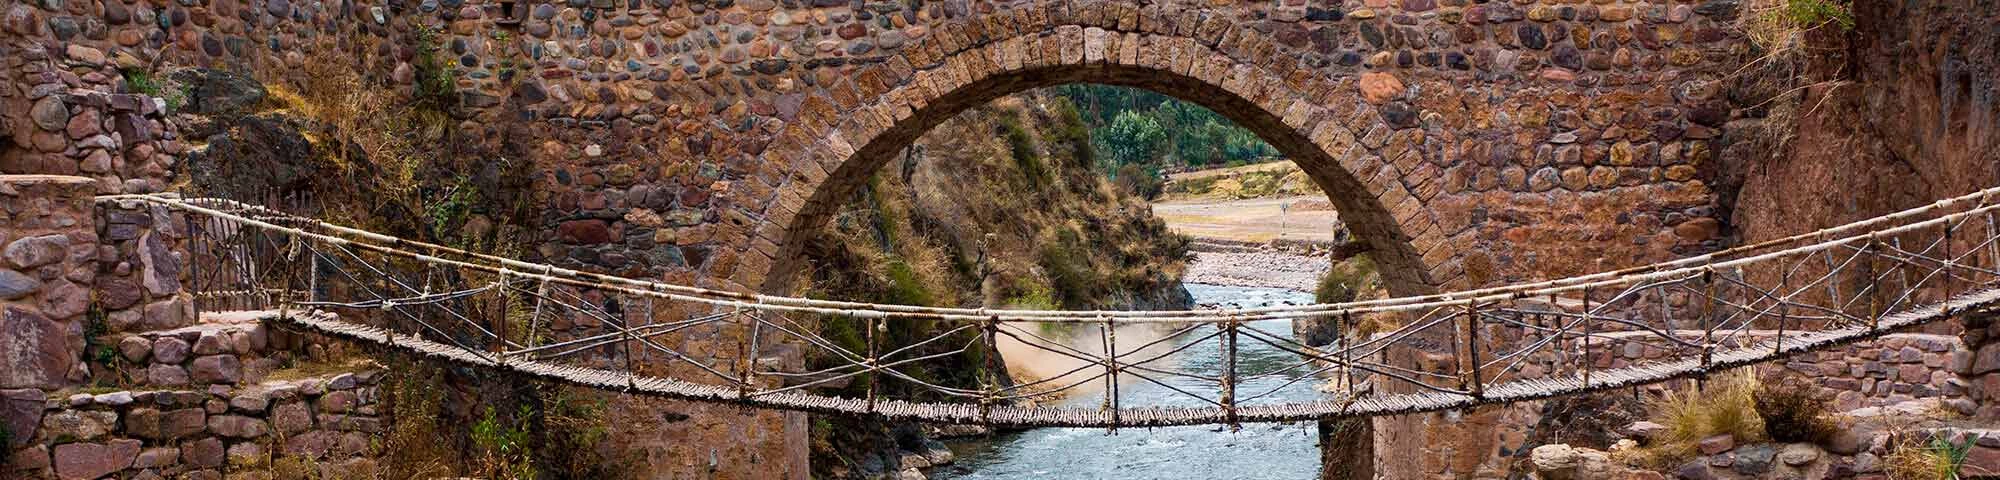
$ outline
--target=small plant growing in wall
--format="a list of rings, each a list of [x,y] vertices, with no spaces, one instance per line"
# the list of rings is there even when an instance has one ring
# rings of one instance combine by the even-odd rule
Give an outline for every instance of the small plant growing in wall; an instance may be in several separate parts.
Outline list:
[[[504,423],[499,420],[494,409],[488,407],[482,420],[472,425],[470,437],[479,454],[475,468],[481,471],[482,477],[526,480],[538,477],[528,451],[529,433],[520,422]],[[526,405],[517,413],[517,420],[529,418],[533,413]]]
[[[1753,43],[1773,56],[1798,49],[1803,42],[1801,38],[1805,32],[1831,26],[1842,31],[1851,30],[1856,25],[1850,0],[1768,0],[1775,3],[1769,3],[1758,9],[1758,13],[1746,20],[1746,32]]]
[[[138,68],[124,68],[119,70],[127,91],[157,98],[164,100],[168,113],[177,111],[185,104],[186,94],[183,89],[171,87],[165,82],[160,79],[150,70]]]

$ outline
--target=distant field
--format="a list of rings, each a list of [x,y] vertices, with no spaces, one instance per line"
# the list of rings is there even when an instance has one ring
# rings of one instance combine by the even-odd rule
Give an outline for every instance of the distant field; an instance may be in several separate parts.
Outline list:
[[[1295,165],[1288,161],[1276,161],[1246,165],[1237,167],[1208,169],[1169,174],[1168,178],[1172,180],[1186,180],[1228,175],[1238,175],[1250,172],[1275,171],[1296,169]]]
[[[1153,213],[1164,220],[1172,230],[1194,237],[1256,242],[1266,242],[1281,237],[1291,239],[1333,241],[1339,214],[1328,207],[1324,196],[1296,196],[1234,200],[1182,200],[1153,203]]]

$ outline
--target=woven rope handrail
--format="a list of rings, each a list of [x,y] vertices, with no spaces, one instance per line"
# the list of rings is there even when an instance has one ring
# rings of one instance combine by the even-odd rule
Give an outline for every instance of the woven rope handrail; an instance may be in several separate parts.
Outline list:
[[[997,425],[1143,426],[1297,420],[1420,412],[1540,398],[1705,375],[1718,370],[1881,335],[2000,303],[2000,226],[1991,189],[1874,219],[1679,261],[1580,277],[1390,301],[1187,312],[1068,312],[932,308],[763,296],[612,277],[398,239],[227,200],[142,196],[102,197],[120,208],[165,206],[186,213],[196,309],[276,309],[278,318],[319,332],[462,363],[617,391],[771,408]],[[901,370],[993,348],[1003,338],[1079,363],[1066,374],[1007,385],[978,379],[979,389],[928,381]],[[1339,341],[1319,348],[1249,322],[1334,315]],[[1201,407],[1136,407],[1120,398],[1121,379],[1144,380],[1203,402]],[[1097,409],[1022,407],[1010,402],[1101,383],[1107,396]],[[1327,379],[1344,378],[1348,396],[1333,400],[1251,405],[1299,383]],[[1178,372],[1165,358],[1203,342],[1217,342],[1226,360],[1220,374]],[[1416,311],[1391,331],[1350,337],[1354,313]],[[959,323],[883,342],[887,318],[948,319]],[[765,338],[819,355],[815,364],[765,363]],[[1069,336],[1095,331],[1100,349],[1068,345],[1036,326],[1018,322],[1070,322]],[[1134,323],[1174,323],[1170,333],[1150,341],[1120,342],[1114,327]],[[1275,364],[1239,367],[1236,345],[1243,342],[1298,358]],[[1448,364],[1411,365],[1391,362],[1390,348],[1414,348],[1449,354]],[[641,355],[649,365],[678,367],[674,377],[642,376],[636,366]],[[1602,354],[1645,349],[1645,358],[1599,366]],[[846,321],[866,338],[830,337],[825,322]],[[915,388],[886,399],[878,394],[877,382],[898,382]],[[840,397],[826,389],[860,381],[866,397]],[[1409,394],[1366,396],[1382,384],[1407,386]],[[732,358],[723,352],[724,335],[740,335]],[[912,393],[959,401],[908,401]],[[1750,332],[1772,325],[1779,334],[1763,338]],[[340,312],[293,317],[284,312]],[[1580,291],[1574,302],[1558,296]]]
[[[737,389],[661,377],[635,376],[625,372],[525,361],[504,363],[419,337],[340,321],[329,314],[319,313],[281,317],[271,311],[269,318],[332,336],[392,347],[460,365],[505,371],[584,387],[675,399],[735,404],[772,409],[846,415],[869,415],[929,422],[1021,427],[1073,427],[1106,428],[1307,421],[1434,412],[1623,389],[1635,386],[1702,377],[1713,372],[1750,365],[1867,340],[1952,317],[1954,312],[2000,308],[2000,288],[1968,293],[1944,303],[1909,310],[1883,318],[1878,328],[1858,326],[1792,336],[1782,343],[1766,341],[1716,351],[1706,364],[1691,358],[1597,371],[1593,379],[1579,376],[1517,381],[1494,385],[1477,395],[1443,392],[1410,393],[1233,408],[1213,407],[1131,407],[1108,411],[1092,408],[1013,406],[885,400],[869,409],[860,399],[792,392],[747,396]]]
[[[98,196],[100,202],[139,200],[285,234],[455,267],[674,300],[700,302],[720,307],[872,318],[922,318],[957,321],[1015,321],[1089,323],[1109,318],[1124,323],[1224,322],[1308,318],[1347,314],[1420,311],[1483,302],[1564,294],[1624,284],[1639,283],[1746,265],[1773,258],[1817,252],[1869,239],[1943,225],[2000,209],[2000,186],[1898,212],[1812,232],[1667,262],[1567,278],[1429,295],[1338,303],[1192,311],[1065,311],[955,308],[849,302],[735,292],[628,278],[523,261],[390,236],[218,199],[184,199],[159,194]],[[1974,208],[1922,221],[1875,229],[1859,234],[1771,251],[1782,246],[1886,224],[1976,201]],[[348,236],[332,235],[202,206],[200,202],[228,204]],[[1716,260],[1756,252],[1763,253],[1720,261]],[[444,258],[440,254],[462,257],[475,261]],[[432,253],[419,253],[403,247],[421,248]]]

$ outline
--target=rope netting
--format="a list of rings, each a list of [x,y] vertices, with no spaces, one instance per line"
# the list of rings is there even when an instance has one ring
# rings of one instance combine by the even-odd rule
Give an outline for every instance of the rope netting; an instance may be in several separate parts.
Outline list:
[[[1432,295],[1346,303],[1177,311],[1049,311],[889,305],[755,294],[635,279],[529,262],[389,236],[223,199],[186,199],[165,195],[106,195],[100,202],[174,209],[186,215],[196,307],[207,310],[270,310],[274,318],[311,330],[460,363],[610,390],[755,407],[997,425],[1121,427],[1301,420],[1422,412],[1553,397],[1686,378],[1866,339],[1936,321],[2000,302],[2000,228],[1995,221],[1999,187],[1847,225],[1653,265],[1583,276]],[[1063,367],[1017,383],[999,375],[960,375],[942,380],[935,367],[994,371],[1007,348],[1030,352]],[[1284,329],[1292,321],[1329,322],[1340,335],[1329,345],[1308,345]],[[1212,346],[1220,355],[1220,368],[1197,369],[1178,358],[1188,349]],[[1120,387],[1141,382],[1172,393],[1174,400],[1121,398]],[[1086,391],[1103,398],[1094,408],[1036,402]],[[1283,353],[1280,360],[1245,361],[1244,346]]]

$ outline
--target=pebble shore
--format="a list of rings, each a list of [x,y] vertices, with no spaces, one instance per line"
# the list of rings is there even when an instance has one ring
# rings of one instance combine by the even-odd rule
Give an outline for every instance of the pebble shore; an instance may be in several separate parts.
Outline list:
[[[1307,256],[1274,251],[1257,251],[1253,252],[1192,252],[1193,258],[1183,278],[1184,282],[1231,286],[1278,288],[1312,292],[1321,276],[1330,268],[1329,260],[1323,256]]]

